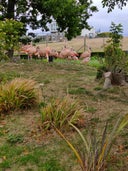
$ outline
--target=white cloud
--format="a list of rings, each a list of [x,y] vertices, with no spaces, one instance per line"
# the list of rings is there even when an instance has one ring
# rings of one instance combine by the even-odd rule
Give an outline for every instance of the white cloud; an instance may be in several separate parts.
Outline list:
[[[107,12],[107,8],[103,8],[101,2],[101,0],[93,0],[95,6],[96,4],[97,8],[98,6],[99,12],[93,14],[93,15],[88,21],[88,23],[92,26],[97,30],[101,29],[101,32],[108,31],[109,31],[111,23],[112,22],[116,23],[114,24],[120,24],[118,23],[122,24],[123,28],[123,34],[126,36],[128,36],[128,24],[127,20],[128,14],[128,5],[121,10],[116,7],[115,8],[112,12],[108,13]]]

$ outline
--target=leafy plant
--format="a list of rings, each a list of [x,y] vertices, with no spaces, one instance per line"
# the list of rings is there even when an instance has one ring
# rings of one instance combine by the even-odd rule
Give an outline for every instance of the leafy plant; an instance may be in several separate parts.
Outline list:
[[[3,41],[0,41],[0,46],[1,54],[0,58],[2,59],[6,56],[7,57],[12,58],[13,56],[14,49],[17,49],[19,44],[19,40],[20,36],[23,31],[23,23],[16,21],[12,19],[5,19],[5,21],[0,21],[0,39]]]
[[[17,78],[9,82],[8,82],[0,87],[0,112],[7,112],[11,110],[17,109],[30,108],[36,105],[40,102],[40,95],[41,95],[38,87],[37,86],[35,81],[30,79],[18,78]]]
[[[77,124],[77,121],[84,115],[84,111],[76,100],[72,99],[68,96],[67,96],[62,99],[54,99],[46,106],[42,108],[41,107],[40,114],[41,112],[42,121],[43,125],[46,130],[51,128],[51,124],[54,124],[57,128],[61,129],[66,127],[67,125],[68,127],[68,122],[70,122],[74,124]]]
[[[123,29],[121,24],[116,25],[114,22],[112,22],[110,28],[110,35],[108,36],[112,39],[110,41],[114,44],[112,45],[116,45],[120,46],[120,40],[124,37],[122,35]]]
[[[9,134],[8,139],[7,137],[7,142],[11,143],[12,144],[18,143],[22,143],[24,139],[23,140],[23,135],[19,134],[15,135],[17,134]]]
[[[107,133],[108,123],[106,123],[101,139],[100,140],[99,135],[96,135],[94,131],[91,134],[84,136],[82,132],[75,126],[71,123],[69,123],[76,131],[80,137],[82,141],[82,150],[72,144],[61,132],[54,124],[53,126],[57,133],[64,139],[75,155],[78,161],[82,171],[104,171],[107,160],[108,157],[111,151],[113,145],[116,138],[125,126],[128,125],[128,115],[127,113],[124,117],[120,117],[115,124],[113,128],[109,134]]]
[[[128,64],[128,58],[125,53],[126,52],[123,52],[121,48],[115,45],[111,44],[106,47],[105,48],[105,63],[106,67],[109,71],[116,72],[121,70],[122,72],[122,68],[124,70],[126,70],[126,68]]]
[[[42,169],[44,171],[65,171],[65,170],[56,160],[52,159],[50,159],[50,160],[44,163]]]
[[[126,68],[128,65],[128,58],[121,48],[121,44],[120,43],[123,36],[122,35],[122,30],[123,32],[122,25],[120,24],[116,25],[116,24],[112,22],[110,28],[110,40],[107,42],[110,43],[106,46],[104,52],[105,50],[105,65],[108,70],[113,72],[117,72],[117,71],[119,72],[123,70],[123,71],[125,70],[126,72]]]

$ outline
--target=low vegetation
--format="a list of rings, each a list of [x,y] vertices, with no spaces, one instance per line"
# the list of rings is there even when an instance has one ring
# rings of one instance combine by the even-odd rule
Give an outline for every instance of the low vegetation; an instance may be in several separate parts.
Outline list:
[[[42,107],[40,111],[43,125],[44,129],[48,129],[52,128],[52,124],[54,124],[55,127],[61,130],[65,130],[66,132],[66,128],[70,127],[69,126],[68,122],[72,123],[76,125],[78,124],[79,120],[85,117],[85,113],[84,111],[77,101],[68,96],[66,96],[62,99],[55,99],[51,100],[51,102],[46,105],[48,106]]]
[[[103,132],[101,136],[101,137],[97,134],[95,130],[89,130],[87,135],[83,136],[85,135],[75,126],[69,121],[69,125],[73,127],[77,132],[82,140],[81,145],[74,146],[71,142],[67,140],[65,136],[60,132],[60,130],[55,127],[55,124],[54,127],[56,131],[67,143],[74,153],[77,159],[82,171],[104,171],[106,170],[107,160],[111,151],[113,144],[118,135],[127,124],[128,126],[128,114],[127,114],[123,117],[118,119],[117,121],[110,132],[109,133],[107,132],[108,124],[106,121],[106,126],[105,124]]]
[[[60,60],[56,59],[53,63],[49,63],[44,60],[30,60],[32,61],[22,60],[16,63],[9,63],[0,62],[0,69],[1,91],[6,89],[11,93],[6,94],[4,104],[8,99],[15,104],[13,108],[9,108],[6,113],[0,112],[0,170],[6,170],[11,169],[12,171],[19,170],[19,171],[24,170],[26,171],[30,170],[35,171],[41,170],[52,171],[80,171],[81,168],[76,160],[76,156],[72,152],[63,139],[59,137],[53,127],[49,127],[49,123],[52,123],[59,131],[61,130],[68,141],[77,144],[74,146],[80,155],[82,162],[85,161],[85,154],[86,149],[84,145],[83,139],[80,138],[76,131],[79,127],[81,134],[90,145],[90,149],[94,148],[96,150],[101,147],[95,143],[91,143],[89,136],[96,131],[98,133],[90,139],[100,144],[100,139],[106,141],[109,136],[113,135],[113,126],[118,118],[125,116],[128,110],[128,103],[127,99],[128,87],[126,86],[122,87],[116,86],[104,91],[102,89],[103,84],[95,79],[96,78],[97,68],[95,68],[95,60],[98,66],[96,59],[87,64],[84,64],[79,61]],[[110,137],[112,144],[111,153],[108,154],[104,161],[104,168],[108,171],[115,171],[119,170],[122,171],[127,168],[128,143],[127,126],[125,126],[123,130],[119,132],[115,141]],[[15,95],[18,97],[22,97],[24,102],[22,106],[16,105],[15,99]],[[107,128],[103,125],[108,121],[106,138],[102,132]],[[67,126],[69,120],[76,128]],[[115,128],[114,133],[120,128],[118,124]],[[15,94],[13,90],[19,90],[20,94]],[[26,101],[24,98],[24,97],[28,97]],[[102,149],[105,149],[104,144]],[[41,98],[40,98],[40,90],[41,92]]]
[[[0,113],[6,113],[12,110],[18,109],[31,108],[36,105],[39,104],[39,99],[40,97],[38,88],[40,87],[36,87],[36,82],[33,80],[21,78],[15,78],[15,79],[0,86]]]

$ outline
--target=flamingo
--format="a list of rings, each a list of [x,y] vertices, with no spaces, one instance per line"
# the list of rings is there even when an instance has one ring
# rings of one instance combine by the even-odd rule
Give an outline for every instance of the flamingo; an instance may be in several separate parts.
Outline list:
[[[90,61],[91,55],[91,48],[89,47],[87,51],[83,52],[80,56],[80,60],[82,57],[83,61],[81,62],[85,62],[85,63]]]
[[[61,51],[59,55],[61,59],[62,58],[65,58],[72,59],[76,60],[78,55],[77,52],[76,52],[71,48],[64,47]]]
[[[28,59],[32,59],[32,56],[36,54],[38,52],[39,48],[40,47],[36,47],[31,45],[25,45],[21,47],[21,52],[23,52],[28,55]],[[39,58],[39,55],[38,56]]]

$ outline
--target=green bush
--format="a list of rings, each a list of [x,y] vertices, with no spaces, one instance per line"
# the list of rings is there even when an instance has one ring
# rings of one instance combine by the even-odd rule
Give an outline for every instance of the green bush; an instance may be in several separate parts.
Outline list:
[[[0,44],[0,60],[5,59],[14,57],[13,56],[14,50],[19,49],[19,39],[21,35],[22,35],[24,31],[23,30],[23,23],[22,23],[18,21],[16,21],[12,19],[7,19],[3,21],[0,21],[0,41],[1,39]]]
[[[11,110],[18,109],[23,109],[30,108],[38,104],[39,104],[41,95],[39,88],[37,88],[36,82],[34,80],[19,78],[17,78],[13,80],[9,82],[8,82],[0,87],[0,113],[5,112],[7,112]]]
[[[99,37],[104,37],[102,38],[106,37],[109,37],[110,33],[111,32],[104,32],[100,33],[96,36]]]
[[[21,36],[19,41],[24,44],[25,44],[25,45],[30,43],[32,40],[33,39],[29,36],[22,36],[22,38]]]
[[[67,96],[62,99],[53,99],[49,104],[44,107],[42,107],[40,111],[42,119],[43,126],[46,130],[51,128],[51,124],[54,124],[57,128],[62,129],[67,129],[65,128],[69,125],[68,122],[75,124],[77,124],[77,121],[84,115],[84,111],[76,100],[73,99],[68,96]]]
[[[105,48],[105,60],[106,68],[111,71],[114,72],[115,72],[121,69],[122,71],[122,68],[125,72],[127,69],[126,70],[128,63],[128,58],[125,53],[126,52],[123,52],[121,48],[115,45],[111,44],[106,47]]]
[[[127,72],[128,70],[128,58],[126,54],[125,54],[121,48],[121,39],[123,38],[122,34],[123,30],[122,25],[120,24],[117,25],[112,22],[110,28],[110,36],[109,34],[110,40],[107,42],[109,43],[105,48],[104,50],[105,54],[105,65],[108,70],[112,72],[122,72],[120,71]]]

